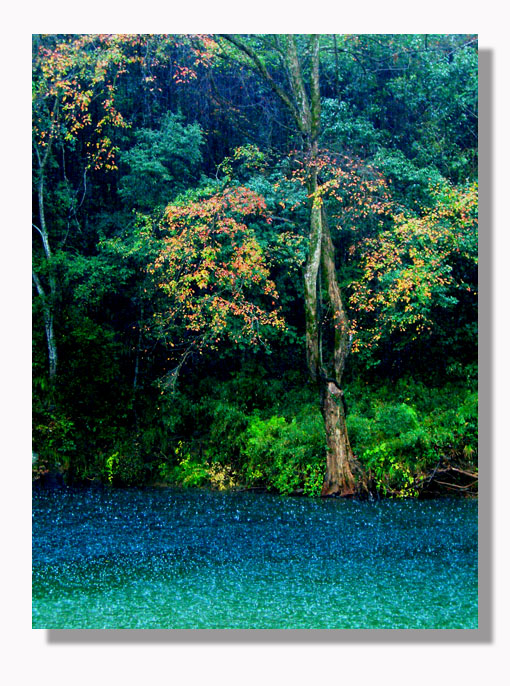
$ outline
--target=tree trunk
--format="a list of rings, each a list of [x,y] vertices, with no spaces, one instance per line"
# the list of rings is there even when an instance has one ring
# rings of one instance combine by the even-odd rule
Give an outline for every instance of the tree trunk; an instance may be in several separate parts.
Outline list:
[[[325,211],[314,203],[311,209],[311,219],[309,253],[305,270],[305,297],[307,365],[311,379],[318,386],[320,397],[320,406],[325,425],[327,448],[326,471],[321,495],[352,495],[363,488],[362,481],[357,485],[353,474],[356,470],[355,461],[349,441],[345,416],[345,405],[341,388],[341,382],[350,343],[349,322],[343,307],[334,258],[334,247],[329,230]],[[333,340],[332,349],[328,349],[321,334],[321,328],[324,322],[320,322],[318,289],[319,263],[322,263],[323,280],[327,297],[332,310]]]
[[[334,258],[334,247],[328,225],[326,214],[323,208],[321,215],[322,225],[321,259],[323,279],[332,313],[332,322],[334,330],[332,355],[330,351],[321,374],[321,386],[320,393],[322,414],[324,419],[327,442],[327,463],[322,495],[351,495],[365,487],[362,481],[357,484],[353,474],[357,470],[348,435],[345,416],[345,403],[341,387],[342,377],[350,344],[349,322],[343,307]]]
[[[49,372],[49,377],[51,382],[55,382],[57,371],[57,363],[58,361],[56,341],[53,322],[53,313],[48,301],[47,297],[40,280],[35,272],[32,272],[33,280],[42,303],[43,318],[48,350]]]
[[[338,495],[342,496],[353,495],[356,491],[356,483],[351,468],[354,459],[348,436],[345,418],[345,413],[342,393],[335,383],[326,380],[322,385],[321,392],[321,409],[325,424],[327,447],[327,454],[326,471],[321,493],[322,496]]]
[[[40,234],[45,258],[48,264],[48,291],[46,292],[38,275],[33,271],[33,280],[42,303],[44,325],[48,350],[49,376],[50,380],[53,384],[56,380],[58,363],[57,346],[54,325],[54,312],[56,299],[57,283],[52,260],[52,255],[45,218],[44,197],[44,168],[49,150],[49,146],[43,160],[36,149],[39,164],[38,195],[38,209],[40,226],[32,225]]]

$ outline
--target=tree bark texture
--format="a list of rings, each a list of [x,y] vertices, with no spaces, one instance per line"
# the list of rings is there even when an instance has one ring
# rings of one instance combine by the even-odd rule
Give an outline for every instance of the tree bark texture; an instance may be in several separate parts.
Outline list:
[[[323,357],[330,361],[330,369],[326,368],[321,371],[321,409],[325,424],[327,447],[327,463],[322,495],[350,495],[363,487],[362,480],[357,486],[353,473],[357,470],[348,435],[345,416],[345,404],[341,387],[342,377],[350,345],[349,322],[343,307],[335,263],[334,248],[325,212],[321,210],[322,230],[321,254],[323,281],[332,312],[332,321],[334,329],[333,340],[333,350],[326,356],[322,350]]]
[[[356,491],[356,484],[351,466],[354,460],[350,444],[345,419],[345,414],[342,393],[335,383],[328,381],[324,381],[321,390],[321,409],[325,424],[327,447],[326,471],[321,493],[322,496],[338,495],[342,496],[353,495]]]

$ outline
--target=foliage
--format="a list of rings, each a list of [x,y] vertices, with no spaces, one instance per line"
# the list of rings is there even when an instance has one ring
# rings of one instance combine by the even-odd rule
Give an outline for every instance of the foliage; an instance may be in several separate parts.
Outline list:
[[[348,150],[355,154],[361,151],[375,154],[379,150],[384,137],[383,131],[377,129],[366,112],[357,112],[352,104],[344,100],[340,101],[333,98],[325,98],[322,103],[322,135],[321,140],[324,147],[328,149],[343,151]]]
[[[230,466],[207,460],[193,454],[183,441],[179,441],[175,449],[175,457],[176,463],[163,462],[159,464],[159,474],[163,482],[187,488],[202,487],[207,486],[216,490],[225,490],[233,488],[237,485],[236,478],[236,473]]]
[[[264,484],[275,489],[282,494],[287,494],[302,490],[306,495],[315,496],[320,494],[324,474],[322,458],[325,448],[324,424],[316,408],[304,407],[299,415],[290,421],[276,415],[264,420],[257,413],[251,417],[244,436],[243,459],[243,477],[248,485]]]
[[[218,348],[220,341],[226,338],[238,345],[263,343],[265,327],[284,329],[284,323],[279,315],[276,301],[278,297],[261,249],[252,230],[243,220],[264,212],[265,206],[264,199],[244,187],[226,189],[210,197],[168,206],[166,210],[166,230],[161,251],[149,269],[163,295],[161,311],[154,313],[154,327],[160,337],[170,349],[185,347],[185,355]],[[257,302],[268,303],[268,310]]]
[[[220,463],[231,465],[239,465],[240,458],[243,442],[243,436],[249,421],[249,416],[240,408],[236,404],[223,402],[221,401],[210,405],[213,414],[210,426],[208,440],[208,453],[212,458]]]
[[[415,480],[414,475],[410,467],[401,460],[393,451],[392,447],[385,443],[382,443],[375,448],[366,450],[363,455],[363,459],[373,476],[377,491],[385,495],[396,495],[400,498],[418,495],[418,491],[414,484]]]
[[[113,127],[127,127],[127,123],[116,105],[117,79],[126,69],[128,65],[141,60],[137,49],[144,43],[143,37],[136,35],[89,35],[67,36],[51,45],[45,42],[35,46],[33,61],[33,84],[34,142],[41,155],[57,140],[62,139],[69,144],[83,141],[88,168],[98,169],[104,167],[111,170],[116,168],[115,159],[116,148],[113,144],[108,131]],[[99,98],[99,108],[95,107]]]
[[[456,184],[476,178],[477,156],[477,80],[478,72],[476,35],[408,34],[332,36],[333,43],[328,45],[323,66],[329,82],[323,109],[325,139],[333,151],[345,151],[362,156],[400,151],[418,169],[433,167]],[[401,185],[398,191],[406,191]]]
[[[125,486],[134,486],[144,482],[146,478],[146,466],[143,459],[137,441],[133,443],[123,443],[118,446],[119,449],[106,456],[105,461],[105,467],[107,480],[110,485]],[[104,474],[100,474],[99,479],[104,481]]]
[[[180,440],[175,449],[175,456],[177,464],[171,467],[166,463],[161,463],[159,468],[160,476],[166,481],[187,487],[199,487],[208,482],[208,469],[206,464],[201,461],[197,461],[189,451],[183,442]]]
[[[67,416],[50,411],[35,413],[34,419],[33,442],[37,457],[34,466],[34,470],[39,473],[50,472],[62,472],[68,469],[70,461],[75,454],[77,447],[75,441],[75,427],[73,421]]]
[[[198,180],[200,166],[202,162],[201,146],[203,145],[203,134],[198,124],[184,125],[182,115],[169,112],[163,117],[159,130],[139,129],[134,132],[135,144],[130,150],[120,152],[120,162],[130,170],[120,180],[118,192],[125,204],[131,208],[137,208],[143,211],[152,211],[159,206],[164,206]]]
[[[371,472],[376,488],[385,495],[393,495],[399,497],[418,495],[417,487],[421,476],[432,470],[444,456],[471,467],[476,464],[477,409],[478,395],[475,390],[466,390],[465,384],[457,382],[434,388],[409,378],[402,379],[394,386],[383,385],[370,389],[356,384],[349,388],[348,401],[351,406],[347,421],[353,448],[358,457]]]
[[[307,143],[278,93],[290,86],[283,58],[292,41],[286,36],[243,35],[243,44],[257,55],[269,78],[262,79],[254,61],[223,37],[206,35],[47,34],[33,36],[34,433],[35,473],[64,471],[68,483],[93,481],[122,486],[162,481],[186,486],[271,488],[283,493],[320,494],[326,437],[312,386],[305,383],[305,331],[303,270],[308,256],[310,203],[325,209],[334,246],[338,279],[351,329],[352,346],[345,372],[348,427],[354,451],[381,495],[409,496],[443,456],[471,470],[477,458],[477,37],[470,35],[320,35],[321,134],[316,155],[306,154]],[[324,351],[330,344],[335,320],[324,283],[318,287]],[[311,82],[309,36],[294,36],[305,83]],[[51,325],[58,354],[58,374],[53,378],[48,352],[48,329]],[[316,172],[318,183],[312,198],[307,182]]]
[[[361,266],[362,277],[351,285],[350,307],[368,322],[355,340],[353,350],[359,350],[362,346],[373,347],[385,335],[398,331],[408,331],[412,339],[434,330],[438,309],[454,309],[459,301],[459,292],[471,293],[474,308],[476,293],[474,281],[477,261],[477,184],[462,189],[445,184],[430,190],[435,200],[435,206],[420,216],[401,213],[395,215],[393,228],[379,233],[377,237],[363,240]],[[355,329],[359,321],[354,320],[353,324]]]

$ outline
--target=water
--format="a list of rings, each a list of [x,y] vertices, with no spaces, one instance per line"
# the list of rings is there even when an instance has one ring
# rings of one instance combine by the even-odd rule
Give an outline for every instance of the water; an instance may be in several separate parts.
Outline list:
[[[33,517],[33,628],[59,629],[477,629],[477,502],[465,500],[359,502],[333,499],[315,500],[249,493],[222,493],[160,489],[126,490],[116,489],[94,490],[64,489],[34,492]]]

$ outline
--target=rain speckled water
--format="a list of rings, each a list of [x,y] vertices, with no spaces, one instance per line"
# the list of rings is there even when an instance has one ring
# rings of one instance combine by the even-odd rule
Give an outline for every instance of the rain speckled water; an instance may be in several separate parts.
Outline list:
[[[59,629],[445,629],[477,629],[477,502],[465,500],[355,502],[351,500],[288,498],[267,494],[182,491],[168,489],[98,490],[59,489],[34,491],[33,514],[33,628]]]

